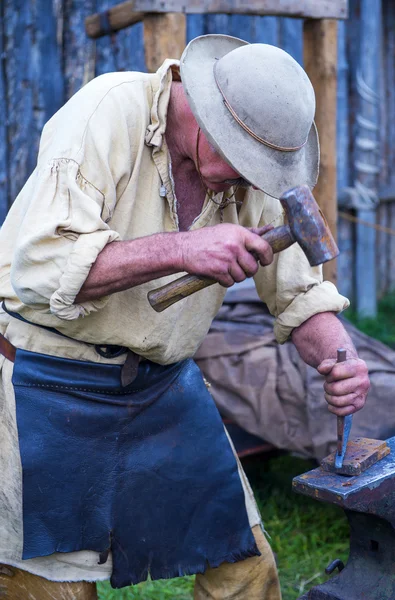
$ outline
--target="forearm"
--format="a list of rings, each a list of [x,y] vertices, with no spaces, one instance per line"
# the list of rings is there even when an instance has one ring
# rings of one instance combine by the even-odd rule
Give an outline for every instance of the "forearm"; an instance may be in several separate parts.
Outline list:
[[[114,242],[106,246],[98,256],[90,271],[88,276],[76,298],[77,303],[88,301],[121,291],[164,276],[184,271],[213,279],[226,287],[254,275],[258,269],[258,261],[263,265],[271,264],[273,257],[271,246],[260,236],[266,228],[253,231],[238,225],[230,224],[222,224],[192,231],[157,234],[125,242]]]
[[[128,241],[114,242],[107,245],[102,251],[93,265],[85,282],[76,298],[77,303],[85,302],[133,287],[161,277],[182,271],[182,252],[179,241],[182,234],[172,233],[161,233]]]
[[[341,322],[334,313],[328,312],[315,314],[292,332],[292,340],[303,360],[311,366],[317,368],[325,359],[332,358],[336,358],[337,349],[342,348],[346,349],[348,358],[357,357],[357,353],[350,337]]]

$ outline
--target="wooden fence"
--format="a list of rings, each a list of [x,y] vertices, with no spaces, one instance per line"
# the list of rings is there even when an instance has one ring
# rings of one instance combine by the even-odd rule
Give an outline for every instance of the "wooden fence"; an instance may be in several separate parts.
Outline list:
[[[88,80],[104,72],[120,70],[145,70],[142,27],[140,23],[112,35],[93,41],[86,36],[84,22],[87,16],[107,9],[116,4],[119,0],[1,0],[0,8],[0,222],[3,220],[9,207],[35,166],[40,133],[44,124],[60,106]],[[380,200],[376,221],[387,228],[395,229],[395,3],[391,0],[383,0],[382,68],[380,74]],[[350,20],[339,23],[338,54],[338,188],[341,199],[343,189],[353,185],[354,134],[357,92],[356,75],[359,62],[360,34],[360,0],[350,0]],[[298,19],[235,15],[189,15],[187,21],[187,39],[206,33],[224,33],[237,36],[252,42],[264,42],[280,46],[302,63],[303,59],[302,21]],[[342,252],[339,262],[339,288],[352,298],[354,292],[355,226],[352,222],[339,218],[339,242]],[[380,296],[395,286],[395,237],[387,233],[377,232],[377,291]],[[355,211],[344,209],[352,216]]]

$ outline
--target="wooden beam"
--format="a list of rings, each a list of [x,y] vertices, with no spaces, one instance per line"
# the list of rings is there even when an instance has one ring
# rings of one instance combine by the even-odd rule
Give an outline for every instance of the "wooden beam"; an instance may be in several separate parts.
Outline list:
[[[321,152],[319,180],[313,192],[316,199],[329,224],[332,233],[336,240],[337,234],[337,196],[336,151],[337,57],[337,22],[333,20],[309,20],[304,23],[304,67],[312,82],[316,96],[316,114],[315,119],[320,139]],[[324,278],[336,284],[337,274],[336,261],[332,260],[324,265]]]
[[[129,26],[142,19],[142,13],[168,13],[176,12],[190,14],[216,13],[231,14],[289,16],[287,17],[320,19],[324,18],[343,19],[348,18],[348,0],[251,0],[247,2],[243,0],[129,0],[112,7],[103,13],[98,13],[86,18],[86,32],[89,37],[98,37]]]
[[[95,39],[109,34],[125,28],[143,20],[145,13],[133,11],[133,2],[124,2],[108,10],[88,16],[85,20],[85,30],[88,37]]]
[[[166,58],[174,58],[179,59],[186,45],[186,18],[184,14],[180,13],[170,13],[166,14],[154,14],[146,15],[144,19],[144,42],[146,67],[149,72],[153,72],[157,70]]]

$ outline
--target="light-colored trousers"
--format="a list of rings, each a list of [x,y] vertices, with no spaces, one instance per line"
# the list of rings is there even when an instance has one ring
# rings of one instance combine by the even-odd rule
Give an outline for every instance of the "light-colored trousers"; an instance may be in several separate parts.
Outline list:
[[[277,572],[273,554],[260,526],[256,525],[252,530],[261,553],[260,557],[252,557],[234,564],[224,563],[219,567],[214,569],[209,569],[204,573],[196,576],[194,595],[194,600],[281,600],[281,595]],[[11,600],[97,600],[96,584],[89,582],[53,582],[25,571],[4,565],[0,567],[0,598]]]

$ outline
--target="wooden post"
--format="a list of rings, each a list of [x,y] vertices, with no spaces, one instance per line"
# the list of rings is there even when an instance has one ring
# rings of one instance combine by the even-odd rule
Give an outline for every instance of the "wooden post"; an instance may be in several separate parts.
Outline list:
[[[379,116],[380,110],[379,81],[381,42],[381,17],[382,11],[381,0],[361,0],[360,49],[360,61],[357,76],[358,105],[357,126],[354,153],[355,178],[360,196],[360,204],[357,216],[363,221],[369,222],[374,226],[376,222],[376,215],[380,166],[379,159]],[[376,231],[371,227],[367,227],[361,224],[356,224],[356,295],[357,311],[360,316],[377,317],[376,272]]]
[[[4,5],[0,3],[0,107],[2,118],[0,122],[0,225],[4,220],[8,211],[9,201],[8,162],[8,141],[7,137],[8,115],[8,108],[6,82],[5,71],[6,54],[4,30]]]
[[[316,114],[315,119],[320,139],[321,152],[319,180],[313,192],[316,199],[330,226],[332,233],[336,240],[337,234],[337,190],[336,167],[336,125],[337,61],[337,21],[326,19],[324,20],[306,20],[304,26],[304,67],[312,82],[316,95]],[[332,260],[324,265],[324,278],[336,284],[337,278],[337,268],[336,261]]]
[[[153,14],[145,15],[144,20],[144,42],[146,67],[149,72],[155,72],[160,66],[165,58],[174,58],[179,59],[186,45],[186,16],[181,13],[168,13],[166,14]]]

